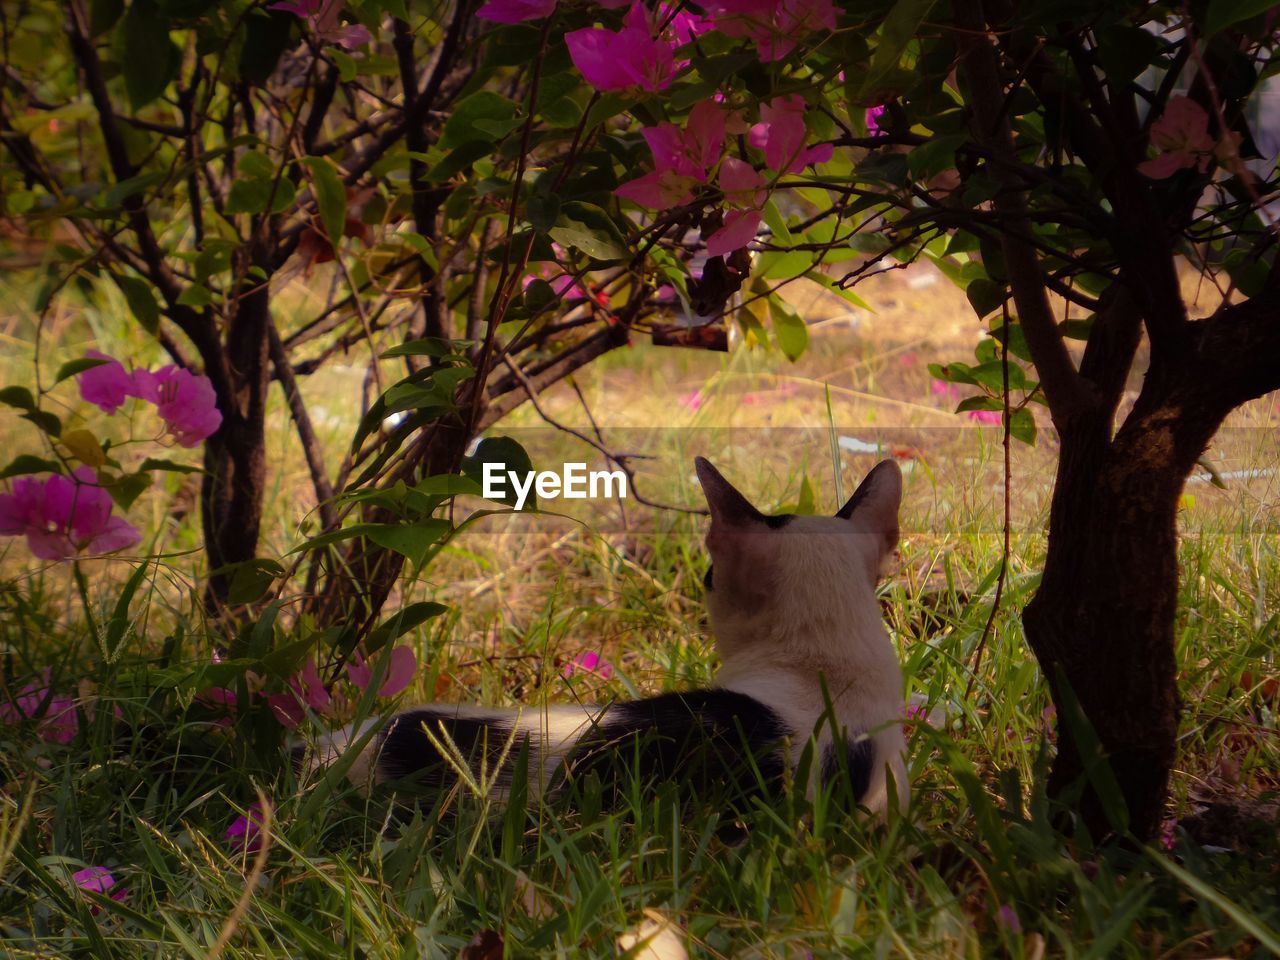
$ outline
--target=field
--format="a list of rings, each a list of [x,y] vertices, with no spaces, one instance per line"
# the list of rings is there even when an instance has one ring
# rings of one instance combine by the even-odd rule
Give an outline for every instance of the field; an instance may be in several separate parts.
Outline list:
[[[900,568],[881,595],[911,694],[911,812],[883,826],[843,816],[828,796],[755,811],[744,834],[722,821],[714,798],[683,808],[667,795],[601,811],[591,798],[501,811],[463,786],[406,818],[381,795],[365,800],[335,778],[293,776],[270,715],[224,727],[179,677],[206,667],[222,640],[194,614],[201,562],[191,480],[169,473],[129,513],[163,561],[132,602],[127,649],[109,663],[92,641],[69,565],[34,562],[20,538],[0,540],[0,643],[5,703],[49,666],[55,688],[77,698],[79,734],[66,745],[41,739],[30,722],[0,721],[0,950],[13,957],[614,957],[663,957],[1260,957],[1280,952],[1280,442],[1280,407],[1272,396],[1236,412],[1183,496],[1179,664],[1185,716],[1166,831],[1159,847],[1102,850],[1053,832],[1040,786],[1053,742],[1047,692],[1021,633],[1018,611],[1035,589],[1054,463],[1053,438],[1041,411],[1036,446],[1012,445],[1007,495],[1002,430],[953,413],[956,402],[929,373],[928,363],[968,359],[984,331],[957,291],[923,267],[859,286],[868,310],[800,289],[792,301],[810,321],[810,349],[798,363],[739,343],[727,355],[637,345],[615,352],[490,431],[520,439],[540,468],[580,460],[600,470],[605,458],[561,426],[635,458],[636,482],[626,501],[544,503],[550,513],[495,516],[467,529],[392,604],[435,599],[450,610],[407,635],[420,667],[406,697],[494,705],[600,701],[708,683],[716,660],[703,620],[700,498],[691,458],[705,454],[763,509],[833,509],[881,455],[897,456],[907,473]],[[161,358],[120,320],[123,304],[101,299],[49,316],[36,355],[27,293],[0,280],[9,312],[0,318],[0,380],[25,385],[93,345],[144,364]],[[279,394],[271,420],[271,482],[261,554],[286,560],[315,518],[305,466]],[[313,415],[335,462],[356,421],[369,356],[353,354],[303,385]],[[84,562],[90,607],[105,624],[132,566],[119,559]],[[226,836],[228,827],[256,801],[269,800],[259,844]],[[0,432],[11,455],[39,450],[31,426],[5,411]],[[108,869],[119,899],[82,893],[72,875],[94,865]],[[53,395],[92,430],[109,427],[67,384]],[[1009,554],[1001,605],[993,612],[1008,503]],[[589,653],[609,668],[566,669]],[[285,308],[305,312],[308,292],[296,290]]]

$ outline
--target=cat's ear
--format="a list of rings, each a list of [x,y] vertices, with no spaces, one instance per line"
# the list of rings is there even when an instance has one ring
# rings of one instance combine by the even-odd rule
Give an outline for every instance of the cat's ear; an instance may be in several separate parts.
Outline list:
[[[710,511],[713,521],[734,526],[743,525],[762,520],[763,515],[736,489],[731,485],[709,461],[702,457],[695,457],[696,472]]]
[[[881,565],[896,548],[899,537],[898,516],[902,492],[902,475],[898,464],[890,459],[881,462],[868,473],[853,494],[835,515],[853,523],[861,533],[875,534],[878,538]]]

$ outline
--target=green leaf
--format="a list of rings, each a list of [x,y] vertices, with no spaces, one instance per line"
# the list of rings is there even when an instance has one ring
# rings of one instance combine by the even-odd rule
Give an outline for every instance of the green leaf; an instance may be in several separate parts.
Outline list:
[[[871,312],[871,306],[859,296],[850,288],[842,287],[839,282],[820,270],[816,270],[808,274],[808,279],[819,284],[859,309]]]
[[[1036,441],[1036,423],[1030,411],[1026,407],[1012,410],[1009,423],[1009,432],[1012,437],[1030,446],[1034,446]]]
[[[348,83],[356,78],[359,63],[354,58],[335,46],[326,47],[326,54],[332,58],[339,69],[339,79],[341,83]]]
[[[313,180],[313,188],[320,214],[328,238],[336,250],[344,233],[346,214],[346,189],[335,166],[325,157],[308,157],[304,159],[311,172]]]
[[[267,212],[279,213],[289,208],[295,199],[297,188],[293,181],[281,175],[268,155],[262,151],[251,150],[243,153],[237,163],[237,171],[241,176],[232,183],[225,208],[226,212],[255,214]]]
[[[91,38],[96,38],[107,32],[118,22],[124,11],[124,5],[123,0],[91,0],[89,15],[89,33]]]
[[[177,302],[182,305],[198,309],[208,306],[212,301],[212,295],[210,290],[202,284],[194,283],[184,288],[177,298]]]
[[[898,71],[902,55],[915,37],[919,27],[934,5],[934,0],[899,0],[892,6],[879,31],[879,39],[857,96],[858,102],[865,103],[882,102],[881,85]]]
[[[381,353],[382,359],[404,356],[428,356],[440,358],[457,356],[455,349],[469,345],[469,341],[455,341],[439,338],[423,338],[402,343],[391,347]]]
[[[965,289],[966,296],[978,317],[983,318],[1000,308],[1006,300],[1007,292],[1004,285],[982,276],[971,281]]]
[[[275,166],[268,155],[260,150],[246,150],[241,154],[236,163],[236,168],[238,172],[252,179],[264,179],[269,180],[274,178],[276,171]]]
[[[235,565],[228,591],[228,599],[231,604],[238,605],[254,603],[262,598],[275,580],[284,574],[284,568],[278,561],[267,558],[256,558]]]
[[[1020,323],[1013,323],[1008,326],[1008,347],[1010,354],[1028,363],[1032,361],[1029,345],[1026,340],[1024,331]],[[1006,325],[1003,322],[992,330],[994,340],[1004,344],[1006,338]]]
[[[968,140],[968,134],[951,134],[934,138],[912,150],[907,156],[908,168],[916,180],[926,180],[946,170],[952,169],[956,166],[955,158],[957,149]]]
[[[178,463],[162,458],[147,457],[140,466],[139,471],[145,471],[158,470],[188,474],[205,472],[201,467]]]
[[[536,315],[545,310],[549,309],[560,301],[560,297],[548,281],[540,278],[534,278],[527,283],[521,296],[521,302],[530,315]]]
[[[968,372],[974,382],[986,387],[996,393],[1002,392],[1004,387],[1004,372],[1002,360],[992,360],[969,368]],[[1011,361],[1008,365],[1008,382],[1011,390],[1022,389],[1026,384],[1025,373],[1018,364]]]
[[[555,226],[548,232],[552,238],[562,244],[579,250],[593,259],[603,261],[613,261],[625,259],[630,255],[627,242],[618,227],[603,209],[593,204],[575,201],[564,203],[562,212]]]
[[[1083,341],[1088,341],[1096,315],[1092,314],[1085,318],[1074,318],[1058,322],[1058,327],[1065,338]]]
[[[515,102],[492,91],[480,90],[460,100],[446,122],[439,143],[440,147],[451,150],[468,142],[477,140],[491,143],[501,138],[521,123],[520,108]]]
[[[123,20],[120,37],[123,55],[120,65],[130,103],[136,111],[161,95],[175,74],[180,58],[179,52],[169,37],[169,20],[161,15],[153,0],[133,0]]]
[[[810,251],[767,251],[759,254],[759,268],[757,275],[765,279],[792,279],[803,275],[814,266],[815,253]]]
[[[953,362],[945,365],[933,364],[927,365],[932,377],[947,382],[971,384],[977,385],[977,381],[971,375],[969,365],[959,362]]]
[[[57,438],[61,433],[61,421],[57,416],[47,411],[39,410],[34,410],[21,415],[22,418],[31,422],[48,435]]]
[[[553,194],[545,195],[533,194],[526,200],[526,214],[532,227],[541,233],[546,233],[552,229],[560,214],[561,202],[559,197]]]
[[[115,503],[123,510],[127,510],[145,490],[151,486],[152,482],[151,476],[144,472],[129,474],[123,474],[112,483],[103,483]]]
[[[523,476],[534,471],[532,461],[528,453],[519,442],[512,438],[504,436],[484,438],[477,446],[475,452],[462,460],[463,473],[479,485],[483,485],[483,471],[485,463],[494,463],[500,465],[503,469]],[[524,510],[533,510],[537,508],[536,496],[531,486],[524,506]],[[504,501],[514,504],[517,495],[512,490]]]
[[[1003,401],[999,398],[983,394],[965,398],[958,403],[955,412],[960,413],[977,410],[1003,411]]]
[[[767,200],[762,212],[762,216],[765,223],[770,229],[776,244],[784,246],[790,246],[794,244],[794,239],[784,217],[774,201],[772,197]]]
[[[61,465],[56,461],[42,458],[29,454],[21,454],[15,458],[0,471],[0,480],[15,476],[48,472],[61,473]]]
[[[475,140],[463,144],[451,152],[428,172],[427,179],[432,182],[440,182],[450,179],[468,168],[478,160],[491,154],[493,150],[492,144],[485,141]]]
[[[271,192],[271,181],[253,177],[242,177],[232,182],[224,207],[225,212],[229,214],[258,214],[264,212],[267,208]]]
[[[1204,22],[1203,37],[1207,39],[1230,26],[1255,16],[1266,13],[1275,6],[1275,0],[1210,0]]]
[[[160,311],[149,284],[140,278],[116,273],[113,278],[124,296],[135,318],[146,331],[153,335],[158,334],[160,319]]]
[[[779,347],[788,360],[795,362],[804,352],[807,347],[809,338],[806,323],[779,297],[774,295],[769,297],[769,309],[774,335]]]
[[[54,385],[82,372],[112,362],[107,359],[86,357],[68,361],[60,366],[53,381]]]
[[[429,518],[412,524],[372,524],[366,534],[368,538],[378,545],[401,554],[416,566],[420,566],[424,563],[430,549],[435,543],[448,534],[452,527],[449,521],[439,518]]]
[[[265,11],[249,16],[245,29],[245,41],[240,55],[239,66],[241,78],[250,84],[259,85],[264,84],[274,71],[281,55],[290,46],[293,26],[297,18],[285,11]]]
[[[34,397],[29,389],[19,386],[10,386],[0,390],[0,403],[27,411],[33,411],[38,410]]]
[[[122,651],[122,644],[129,625],[129,605],[146,576],[149,569],[149,563],[143,561],[130,575],[115,604],[111,615],[106,624],[103,643],[105,660],[109,664],[114,663]]]
[[[365,642],[366,652],[373,653],[419,625],[448,611],[448,606],[435,602],[417,602],[403,608],[372,631]]]

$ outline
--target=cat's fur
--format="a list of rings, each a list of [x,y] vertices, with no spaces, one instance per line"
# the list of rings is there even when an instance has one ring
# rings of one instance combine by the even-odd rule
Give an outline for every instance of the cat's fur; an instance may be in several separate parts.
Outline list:
[[[347,774],[358,785],[399,780],[429,791],[456,783],[462,773],[492,797],[505,798],[511,770],[524,743],[528,744],[530,793],[544,793],[590,771],[606,782],[623,766],[651,780],[673,780],[696,796],[716,786],[737,785],[745,792],[777,784],[815,736],[820,777],[848,776],[859,804],[878,812],[887,808],[890,773],[903,810],[908,796],[901,720],[904,702],[900,669],[873,590],[897,544],[901,473],[891,460],[877,465],[835,517],[762,515],[704,458],[695,465],[712,515],[706,542],[713,563],[705,578],[709,616],[721,664],[714,688],[599,706],[571,705],[523,710],[432,704],[402,710],[374,734],[348,729],[326,738],[314,760],[332,760],[358,738],[367,742]]]

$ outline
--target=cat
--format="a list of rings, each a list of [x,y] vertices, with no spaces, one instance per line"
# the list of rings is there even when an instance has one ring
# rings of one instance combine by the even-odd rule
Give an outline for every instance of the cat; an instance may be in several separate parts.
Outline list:
[[[676,781],[678,789],[700,796],[727,784],[747,795],[777,788],[814,737],[813,768],[822,779],[846,776],[857,804],[883,816],[894,792],[900,812],[907,808],[902,675],[875,596],[875,587],[896,549],[902,477],[894,461],[878,463],[834,517],[761,514],[707,459],[694,460],[712,520],[705,542],[712,560],[704,579],[709,620],[721,664],[713,687],[597,706],[579,704],[520,710],[432,703],[403,709],[383,724],[375,721],[329,735],[309,757],[313,763],[329,763],[349,749],[358,750],[346,774],[359,787],[391,782],[434,793],[464,780],[499,803],[505,802],[516,760],[526,751],[528,793],[541,796],[594,773],[616,790],[624,789],[620,769],[649,781]]]

